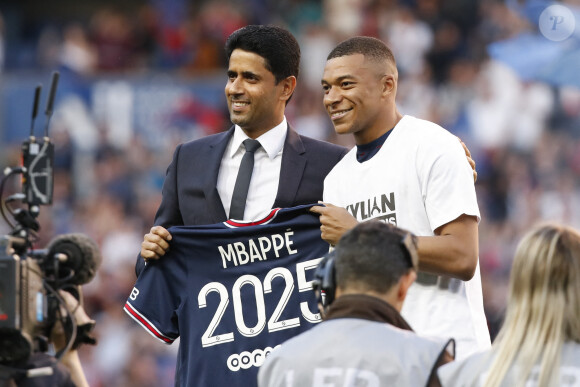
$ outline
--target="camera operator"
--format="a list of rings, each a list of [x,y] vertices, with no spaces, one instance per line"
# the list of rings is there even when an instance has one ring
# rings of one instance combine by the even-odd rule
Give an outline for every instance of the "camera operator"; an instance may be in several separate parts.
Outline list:
[[[3,177],[0,181],[0,215],[12,229],[10,235],[0,236],[0,386],[88,386],[76,349],[83,343],[96,344],[95,340],[89,334],[95,322],[89,318],[82,307],[82,294],[80,285],[88,283],[95,275],[102,259],[97,243],[83,234],[58,235],[45,249],[33,249],[40,227],[37,217],[40,213],[40,206],[53,204],[54,177],[53,173],[55,148],[49,136],[49,123],[52,113],[60,72],[54,71],[45,112],[46,123],[43,137],[36,137],[34,131],[42,86],[38,85],[35,89],[30,136],[22,144],[22,166],[4,169]],[[9,178],[21,175],[22,192],[12,194],[4,199],[4,189]],[[54,357],[48,354],[50,343],[55,353]]]
[[[56,354],[64,351],[59,362],[56,357],[41,351],[33,353],[23,368],[23,370],[6,382],[0,379],[0,387],[88,387],[89,385],[83,372],[78,353],[78,346],[82,342],[93,344],[96,342],[87,335],[96,322],[88,317],[80,301],[68,291],[61,290],[57,292],[64,302],[60,309],[61,316],[69,316],[75,321],[77,328],[77,340],[69,347],[70,331],[63,324],[62,320],[58,319],[51,331],[49,340]]]
[[[418,260],[415,237],[403,230],[380,221],[371,221],[358,224],[341,238],[334,251],[322,260],[316,272],[315,290],[321,292],[325,322],[289,340],[270,353],[259,371],[258,380],[260,386],[287,386],[326,385],[331,382],[335,385],[364,385],[439,386],[435,370],[441,365],[453,360],[454,340],[429,339],[417,336],[400,314],[407,291],[417,276]]]

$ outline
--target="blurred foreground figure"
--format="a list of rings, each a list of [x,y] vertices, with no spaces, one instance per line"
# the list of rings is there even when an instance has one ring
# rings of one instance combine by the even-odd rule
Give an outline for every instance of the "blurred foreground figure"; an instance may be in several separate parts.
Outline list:
[[[528,387],[561,386],[573,387],[580,386],[580,233],[568,227],[556,224],[547,224],[535,228],[522,239],[516,251],[511,273],[508,301],[505,322],[491,350],[472,356],[464,361],[447,365],[438,371],[443,386],[524,386]]]
[[[258,374],[259,386],[395,386],[402,387],[439,386],[435,368],[453,359],[454,339],[431,339],[418,337],[400,314],[408,289],[417,277],[418,258],[415,237],[403,230],[391,225],[376,220],[361,223],[346,233],[340,240],[335,250],[322,260],[315,274],[315,289],[319,294],[325,321],[284,343],[267,357]]]

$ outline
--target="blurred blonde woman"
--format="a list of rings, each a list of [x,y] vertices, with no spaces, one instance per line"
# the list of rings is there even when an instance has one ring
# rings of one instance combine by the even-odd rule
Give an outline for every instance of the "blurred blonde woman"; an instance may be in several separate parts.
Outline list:
[[[491,350],[474,355],[460,362],[450,363],[438,370],[442,386],[529,387],[550,387],[555,386],[580,387],[580,233],[569,227],[551,223],[536,227],[524,236],[517,248],[511,271],[508,300],[505,321]]]

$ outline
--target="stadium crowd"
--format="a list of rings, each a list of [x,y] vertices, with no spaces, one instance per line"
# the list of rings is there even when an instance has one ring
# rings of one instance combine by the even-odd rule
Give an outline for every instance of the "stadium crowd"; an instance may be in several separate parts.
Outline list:
[[[286,27],[298,38],[302,52],[301,82],[287,110],[287,119],[301,134],[352,147],[351,136],[336,137],[323,107],[320,79],[327,53],[337,42],[354,35],[375,36],[388,43],[397,58],[399,73],[399,111],[435,122],[459,136],[467,144],[478,166],[476,188],[482,220],[479,226],[480,261],[486,314],[492,339],[497,334],[504,314],[509,273],[517,241],[536,221],[552,219],[580,229],[580,80],[562,86],[525,77],[489,53],[489,45],[527,34],[539,35],[537,21],[526,10],[508,2],[492,1],[293,0],[199,1],[190,7],[186,1],[153,1],[129,10],[100,5],[98,11],[77,19],[46,23],[31,33],[24,10],[0,5],[0,62],[2,78],[28,67],[32,72],[56,69],[80,91],[76,99],[60,94],[51,126],[51,136],[56,146],[54,204],[41,209],[38,246],[44,246],[57,234],[82,231],[99,242],[104,261],[97,277],[85,287],[86,312],[96,320],[97,346],[84,346],[78,351],[90,386],[155,386],[172,384],[177,346],[163,347],[126,316],[121,308],[134,283],[134,263],[144,234],[148,232],[159,203],[165,170],[177,143],[229,128],[226,108],[218,104],[197,111],[193,97],[179,109],[185,122],[147,130],[121,112],[126,100],[82,95],[86,86],[112,79],[132,78],[137,74],[154,74],[170,83],[211,79],[225,70],[223,45],[230,33],[245,24],[272,23]],[[19,164],[20,144],[1,140],[0,167]],[[225,80],[223,76],[210,84],[221,94]],[[160,93],[150,103],[162,104],[165,94]],[[9,232],[6,224],[0,224],[1,234]],[[8,130],[1,126],[0,137]]]

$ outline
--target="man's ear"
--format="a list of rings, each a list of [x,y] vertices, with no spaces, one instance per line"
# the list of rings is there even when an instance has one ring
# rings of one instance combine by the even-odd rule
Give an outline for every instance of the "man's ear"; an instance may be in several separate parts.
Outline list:
[[[280,81],[280,86],[282,87],[282,91],[281,98],[284,101],[288,101],[292,95],[296,87],[297,81],[295,76],[290,76]]]
[[[416,271],[411,269],[399,279],[399,287],[397,295],[398,299],[398,301],[402,303],[405,300],[407,293],[408,290],[417,277]]]
[[[385,74],[381,79],[382,84],[383,88],[383,95],[387,96],[394,93],[396,86],[396,82],[395,77],[391,74]]]

